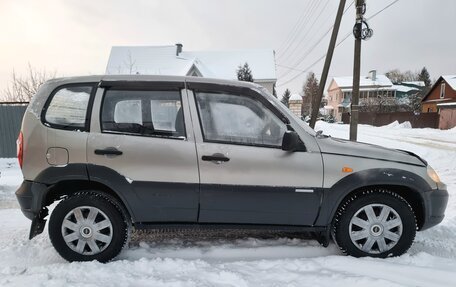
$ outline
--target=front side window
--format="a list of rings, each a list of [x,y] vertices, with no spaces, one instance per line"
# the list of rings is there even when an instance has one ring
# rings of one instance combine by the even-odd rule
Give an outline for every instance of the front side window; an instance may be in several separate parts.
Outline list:
[[[44,122],[51,127],[72,130],[85,130],[87,126],[88,112],[87,112],[91,94],[93,90],[93,86],[84,86],[72,86],[62,87],[55,92],[45,111]]]
[[[102,106],[101,118],[102,132],[109,132],[146,136],[181,137],[185,137],[184,119],[182,111],[181,97],[179,91],[140,91],[118,90],[107,90],[105,94]]]
[[[286,130],[286,125],[261,103],[251,98],[232,94],[208,93],[197,92],[196,96],[203,134],[206,141],[238,144],[280,147],[282,143],[283,136]]]

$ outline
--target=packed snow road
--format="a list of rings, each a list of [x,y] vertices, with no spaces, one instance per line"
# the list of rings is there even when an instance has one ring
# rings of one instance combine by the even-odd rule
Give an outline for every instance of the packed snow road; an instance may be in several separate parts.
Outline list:
[[[448,187],[450,198],[445,219],[441,224],[431,229],[418,233],[415,242],[407,254],[397,258],[381,259],[364,258],[360,259],[343,256],[333,244],[326,248],[320,247],[315,241],[298,234],[279,234],[231,231],[208,232],[202,236],[197,232],[174,232],[170,233],[134,234],[130,249],[123,251],[118,259],[105,265],[96,262],[78,263],[67,263],[55,252],[45,232],[31,241],[27,240],[30,221],[22,215],[14,198],[14,190],[21,181],[21,174],[14,159],[0,159],[0,286],[456,286],[456,200],[454,195],[456,191],[456,129],[445,131],[429,129],[411,129],[397,123],[386,127],[359,126],[359,141],[412,151],[423,157],[434,167]],[[332,136],[347,138],[349,126],[319,122],[317,128]]]

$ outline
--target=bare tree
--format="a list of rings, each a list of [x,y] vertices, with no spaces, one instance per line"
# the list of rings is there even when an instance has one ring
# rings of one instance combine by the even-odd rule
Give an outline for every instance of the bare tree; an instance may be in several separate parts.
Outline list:
[[[56,72],[49,73],[44,70],[39,70],[33,67],[32,67],[29,62],[28,67],[27,76],[20,76],[13,70],[10,83],[0,96],[0,100],[8,102],[28,102],[36,93],[40,87],[43,83],[50,79],[55,78]]]
[[[394,83],[401,83],[405,81],[417,81],[419,78],[418,72],[413,72],[409,70],[402,72],[398,69],[394,69],[385,73],[386,76]]]
[[[134,72],[136,64],[136,60],[132,58],[131,51],[128,51],[128,57],[126,61],[124,61],[124,64],[125,66],[128,70],[130,75],[133,74],[138,74],[138,72]]]
[[[374,112],[379,113],[392,112],[399,111],[401,106],[397,98],[396,98],[390,93],[385,91],[375,90],[376,91],[371,91],[369,96],[360,100],[360,112]]]

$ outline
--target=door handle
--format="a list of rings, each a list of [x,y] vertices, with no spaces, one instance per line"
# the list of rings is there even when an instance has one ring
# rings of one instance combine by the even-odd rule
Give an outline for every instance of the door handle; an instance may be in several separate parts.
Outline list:
[[[111,155],[115,156],[122,155],[123,153],[123,152],[119,150],[114,147],[108,147],[104,149],[95,149],[94,153],[97,155]]]
[[[230,159],[224,155],[220,153],[216,153],[212,155],[203,155],[202,158],[203,161],[210,161],[219,164],[223,162],[228,162]]]

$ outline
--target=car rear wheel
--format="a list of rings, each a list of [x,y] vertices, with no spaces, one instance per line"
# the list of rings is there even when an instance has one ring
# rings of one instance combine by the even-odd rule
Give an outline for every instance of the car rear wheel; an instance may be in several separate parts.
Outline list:
[[[118,255],[128,240],[129,230],[130,225],[126,215],[121,206],[115,199],[107,195],[91,191],[80,192],[61,201],[56,207],[51,215],[49,223],[49,236],[54,247],[63,258],[69,261],[86,261],[97,260],[101,262],[105,262],[109,261]]]
[[[347,199],[341,206],[337,212],[333,225],[332,234],[336,243],[344,253],[357,257],[367,256],[384,258],[391,256],[398,256],[406,252],[412,244],[415,237],[417,226],[414,213],[407,201],[396,193],[386,190],[370,190]]]

